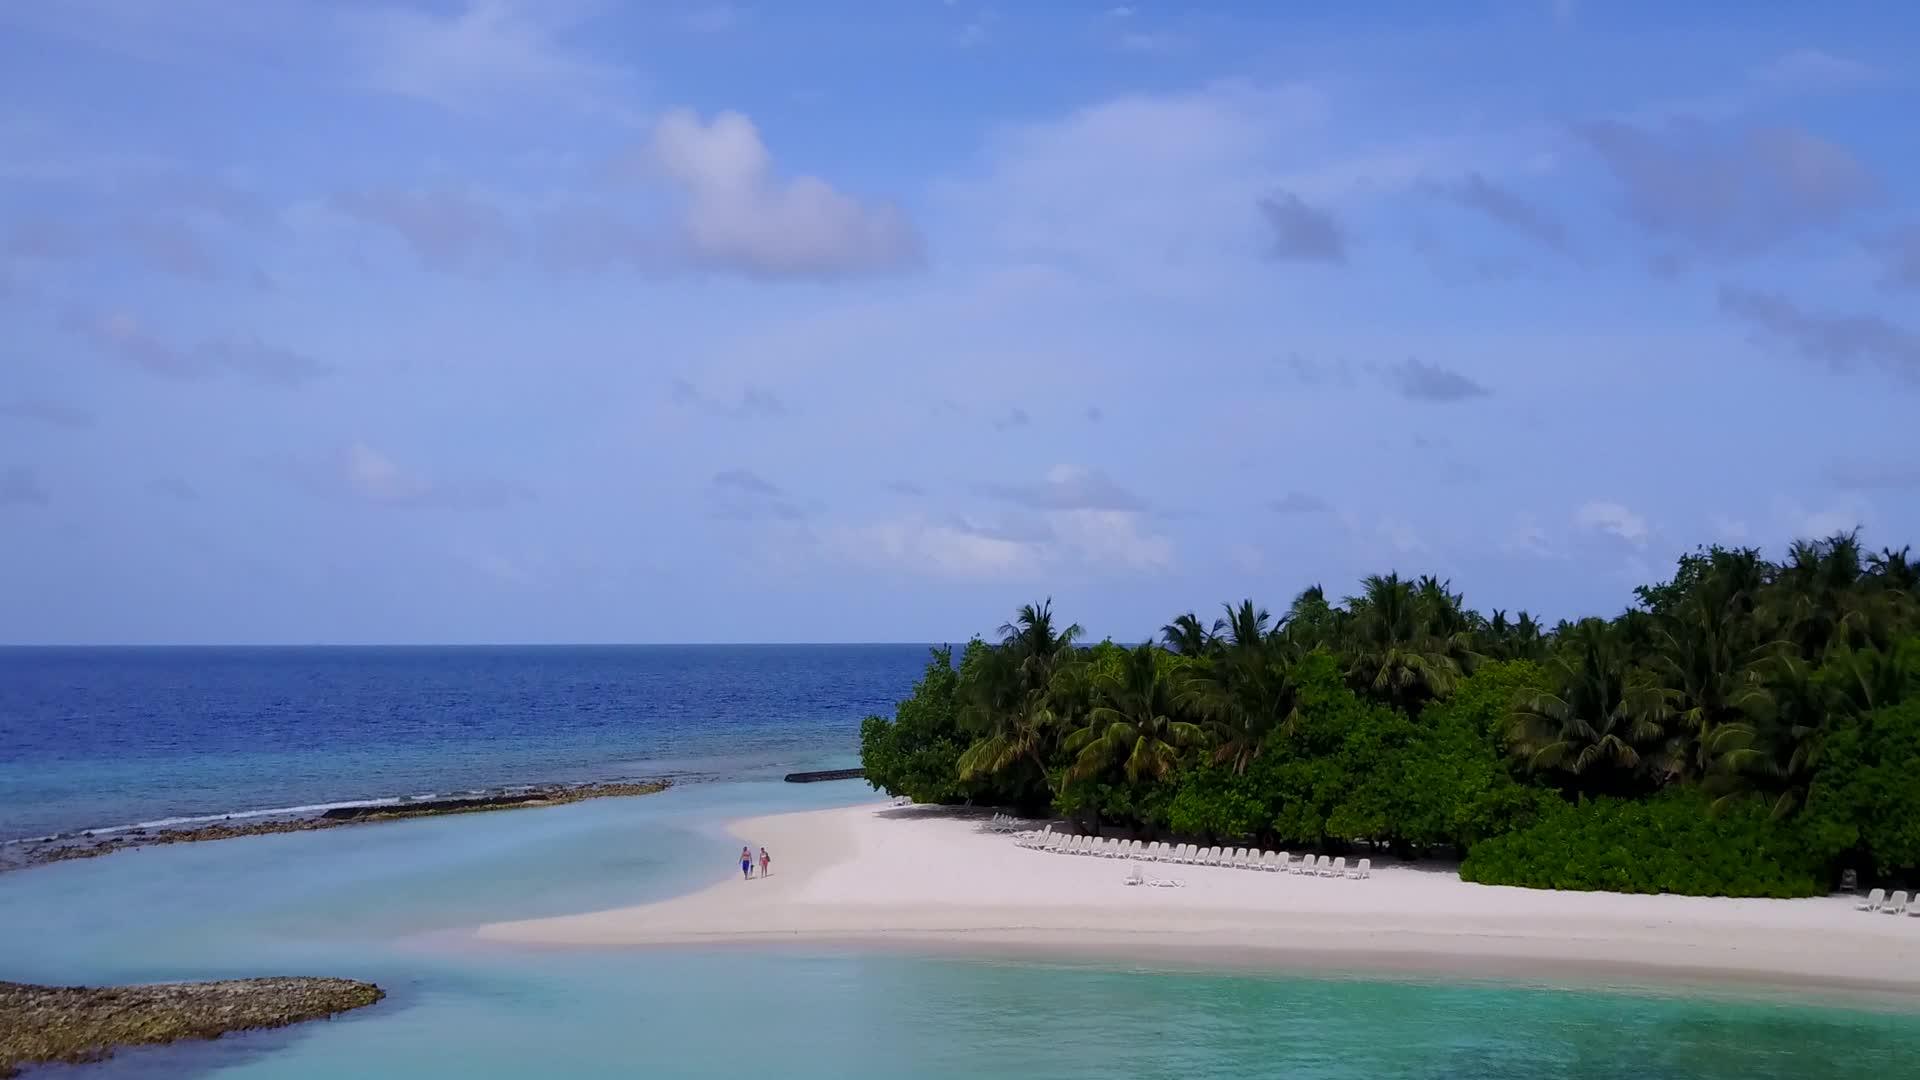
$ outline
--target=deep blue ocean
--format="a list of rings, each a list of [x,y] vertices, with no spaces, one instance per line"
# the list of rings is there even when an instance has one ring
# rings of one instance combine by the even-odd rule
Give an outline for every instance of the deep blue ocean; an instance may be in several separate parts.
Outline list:
[[[0,840],[180,818],[493,788],[516,784],[659,776],[688,784],[857,765],[859,721],[871,713],[889,714],[923,669],[929,650],[917,645],[867,646],[671,646],[442,648],[0,648]]]
[[[682,1077],[1258,1077],[1438,1080],[1786,1080],[1920,1077],[1920,1015],[1798,995],[1756,999],[1618,987],[1545,986],[1171,970],[1118,963],[1019,963],[818,947],[565,951],[484,946],[465,932],[484,922],[645,902],[698,888],[733,874],[730,819],[878,798],[861,783],[784,784],[780,772],[850,762],[860,718],[906,695],[926,658],[922,646],[800,648],[117,650],[0,650],[0,832],[23,835],[110,823],[561,779],[667,774],[685,781],[661,795],[166,847],[0,874],[0,979],[64,983],[132,982],[268,974],[329,974],[374,979],[390,992],[386,1002],[329,1022],[125,1054],[57,1076],[258,1078],[262,1080]]]

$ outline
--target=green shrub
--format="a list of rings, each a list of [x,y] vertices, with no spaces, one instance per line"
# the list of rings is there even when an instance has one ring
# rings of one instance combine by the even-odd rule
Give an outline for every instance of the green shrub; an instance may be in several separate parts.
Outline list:
[[[1772,821],[1765,807],[1750,803],[1713,815],[1706,800],[1693,792],[1677,791],[1647,800],[1596,799],[1555,809],[1531,827],[1475,844],[1459,871],[1464,880],[1485,884],[1573,890],[1755,897],[1819,896],[1827,891],[1823,861],[1793,826]]]

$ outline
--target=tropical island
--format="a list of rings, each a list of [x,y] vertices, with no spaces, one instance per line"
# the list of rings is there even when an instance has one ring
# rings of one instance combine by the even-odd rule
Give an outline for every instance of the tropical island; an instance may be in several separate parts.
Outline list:
[[[1861,885],[1920,883],[1920,569],[1906,548],[1869,551],[1849,533],[1792,544],[1779,563],[1750,548],[1706,547],[1680,558],[1672,579],[1635,589],[1636,603],[1618,616],[1544,624],[1526,612],[1481,614],[1435,577],[1371,576],[1339,603],[1316,585],[1300,593],[1278,619],[1251,601],[1228,606],[1222,619],[1179,614],[1147,645],[1087,644],[1044,603],[1023,607],[997,642],[936,649],[923,677],[892,718],[868,717],[862,728],[862,767],[873,786],[919,803],[989,805],[1066,818],[1087,833],[1334,852],[1459,855],[1459,877],[1471,882],[1553,889],[1748,897],[1823,896],[1852,871]]]
[[[1526,614],[1477,614],[1441,580],[1375,576],[1339,603],[1310,587],[1276,620],[1252,602],[1233,605],[1217,623],[1182,614],[1147,645],[1082,644],[1045,602],[1021,609],[995,642],[939,649],[893,718],[869,717],[861,729],[864,776],[896,799],[730,822],[736,842],[773,853],[773,875],[723,878],[691,895],[605,911],[484,925],[480,940],[562,948],[806,942],[983,954],[1119,957],[1152,964],[1423,973],[1616,984],[1618,980],[1920,996],[1920,922],[1860,896],[1827,895],[1846,869],[1866,884],[1904,885],[1920,861],[1920,591],[1906,550],[1868,553],[1851,534],[1795,545],[1778,565],[1749,550],[1703,548],[1619,617],[1546,625]],[[1354,859],[1353,873],[1278,869],[1265,853]],[[1168,857],[1141,844],[1208,845],[1210,858]]]

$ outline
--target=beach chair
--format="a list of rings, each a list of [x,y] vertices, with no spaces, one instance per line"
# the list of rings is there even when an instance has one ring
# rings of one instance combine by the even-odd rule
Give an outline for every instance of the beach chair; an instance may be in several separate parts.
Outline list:
[[[1194,856],[1194,845],[1182,843],[1177,847],[1174,861],[1185,864],[1192,864]]]
[[[1289,869],[1290,859],[1290,853],[1286,851],[1281,851],[1276,853],[1276,857],[1273,865],[1267,868],[1274,871],[1284,873]]]
[[[1257,848],[1247,848],[1239,864],[1241,869],[1255,870],[1259,869],[1262,856],[1261,851]]]
[[[1342,856],[1336,858],[1333,862],[1329,876],[1340,878],[1345,878],[1347,870],[1346,858]]]
[[[1223,866],[1230,857],[1230,849],[1222,847],[1210,847],[1208,866]]]
[[[1370,858],[1361,858],[1354,868],[1348,871],[1348,876],[1357,879],[1365,879],[1370,878]]]
[[[1878,910],[1885,901],[1886,894],[1884,888],[1874,888],[1869,893],[1863,903],[1856,905],[1857,910],[1865,912],[1873,912]]]
[[[1165,861],[1168,854],[1168,846],[1165,842],[1155,841],[1150,845],[1148,857],[1154,861]]]
[[[1131,865],[1128,875],[1124,880],[1124,884],[1130,886],[1143,885],[1146,880],[1138,864]]]
[[[1267,851],[1265,853],[1261,869],[1267,872],[1277,871],[1280,867],[1283,856],[1279,852]]]
[[[1231,868],[1239,868],[1244,861],[1246,854],[1246,848],[1237,848],[1228,853],[1223,860],[1224,865]]]
[[[1902,914],[1906,911],[1908,904],[1908,894],[1904,891],[1895,891],[1889,897],[1885,905],[1880,908],[1880,913],[1892,915]]]
[[[1315,858],[1309,872],[1314,876],[1324,876],[1330,867],[1330,858],[1324,855],[1320,855]]]

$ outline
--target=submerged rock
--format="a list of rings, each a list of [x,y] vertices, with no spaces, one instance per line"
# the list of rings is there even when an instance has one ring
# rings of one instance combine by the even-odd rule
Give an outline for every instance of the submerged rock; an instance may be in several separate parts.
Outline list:
[[[464,797],[332,809],[315,816],[263,818],[236,822],[227,820],[194,826],[98,835],[91,831],[69,836],[48,838],[42,843],[0,845],[0,872],[55,862],[94,857],[157,845],[220,840],[248,836],[309,831],[365,823],[431,816],[554,806],[600,798],[642,796],[666,790],[671,782],[663,780],[602,782],[543,786]]]
[[[263,978],[99,988],[41,986],[0,981],[0,1077],[15,1076],[22,1066],[54,1062],[77,1063],[104,1060],[119,1047],[162,1044],[191,1039],[213,1039],[230,1032],[281,1027],[371,1005],[385,997],[378,985],[340,978],[273,977]]]

